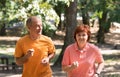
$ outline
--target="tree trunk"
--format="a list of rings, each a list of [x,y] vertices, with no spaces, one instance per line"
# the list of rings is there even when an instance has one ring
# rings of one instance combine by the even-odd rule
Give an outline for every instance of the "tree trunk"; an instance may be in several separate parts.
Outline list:
[[[6,31],[5,24],[3,24],[2,28],[0,30],[0,36],[5,36],[6,35]]]
[[[5,22],[6,23],[5,21],[2,21],[1,25],[2,23],[2,26],[0,30],[0,36],[5,36],[6,34]],[[2,8],[5,7],[6,7],[6,1],[8,0],[0,0],[0,1]],[[6,16],[6,9],[1,9],[4,17]],[[4,20],[3,18],[2,20]]]
[[[60,19],[57,29],[60,30],[62,30],[62,23],[61,19],[61,15],[62,14],[58,15]]]
[[[82,9],[82,15],[83,21],[82,19],[83,23],[84,24],[89,25],[89,16],[87,12],[84,12]]]
[[[105,43],[105,29],[107,25],[107,12],[103,12],[101,20],[99,17],[99,29],[97,35],[97,43],[101,43],[101,44]]]
[[[56,66],[60,67],[61,65],[62,58],[64,53],[65,48],[70,44],[74,42],[73,34],[75,27],[76,29],[77,23],[76,17],[77,15],[77,0],[74,0],[74,2],[71,2],[69,7],[66,7],[65,18],[66,16],[66,26],[65,24],[66,28],[66,35],[64,40],[64,44],[62,48],[62,50],[57,60],[54,65],[55,66]]]
[[[100,26],[99,25],[99,29],[97,35],[97,43],[98,43],[102,44],[106,42],[104,40],[105,38],[105,34],[104,36],[105,32],[104,28],[105,27],[101,26],[103,24],[99,24]]]
[[[81,7],[82,17],[83,24],[89,25],[89,17],[88,12],[84,6],[85,6],[87,2],[86,1],[82,1],[84,2],[81,2],[81,4],[83,7],[82,9]]]
[[[64,13],[65,8],[65,4],[63,4],[63,2],[58,1],[57,3],[58,5],[54,7],[54,8],[56,12],[60,18],[60,21],[57,28],[58,30],[62,30],[63,28],[63,24],[62,26],[63,23],[61,19],[61,14]]]

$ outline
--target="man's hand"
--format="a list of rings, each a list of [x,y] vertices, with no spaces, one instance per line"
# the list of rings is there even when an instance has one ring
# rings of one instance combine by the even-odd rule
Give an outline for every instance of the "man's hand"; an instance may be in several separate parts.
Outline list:
[[[27,52],[26,56],[30,57],[31,55],[32,57],[34,53],[34,49],[29,49]]]
[[[49,59],[50,58],[46,57],[42,59],[41,63],[44,64],[48,64],[49,63]]]
[[[34,49],[29,49],[26,54],[27,55],[25,55],[21,57],[16,57],[16,64],[18,65],[22,65],[27,61],[30,56],[33,56]]]

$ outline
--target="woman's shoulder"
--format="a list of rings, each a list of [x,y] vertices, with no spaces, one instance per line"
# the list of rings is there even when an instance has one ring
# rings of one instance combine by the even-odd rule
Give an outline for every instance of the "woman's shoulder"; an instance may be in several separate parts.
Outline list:
[[[75,43],[71,43],[73,44],[69,44],[66,48],[68,50],[69,49],[70,50],[75,49]]]
[[[88,46],[93,49],[96,50],[98,50],[99,49],[97,45],[90,43],[88,43]]]

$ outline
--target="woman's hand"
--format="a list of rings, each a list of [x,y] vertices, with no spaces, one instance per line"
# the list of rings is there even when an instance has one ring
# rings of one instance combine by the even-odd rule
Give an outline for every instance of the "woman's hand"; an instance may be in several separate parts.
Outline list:
[[[67,72],[71,71],[79,66],[79,65],[78,61],[73,62],[71,65],[66,65],[62,66],[63,71]]]
[[[79,65],[78,61],[76,61],[72,63],[71,68],[77,68]]]
[[[98,74],[94,74],[94,76],[92,77],[99,77],[99,75]]]

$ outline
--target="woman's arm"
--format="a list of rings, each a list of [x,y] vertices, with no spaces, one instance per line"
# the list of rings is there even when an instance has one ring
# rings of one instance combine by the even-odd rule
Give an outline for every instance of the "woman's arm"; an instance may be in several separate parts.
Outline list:
[[[104,62],[100,62],[102,63],[98,63],[97,69],[95,73],[94,77],[99,77],[99,76],[101,72],[104,67]]]
[[[98,63],[98,67],[97,68],[96,73],[100,74],[102,70],[104,67],[104,62],[100,62],[102,63]]]

